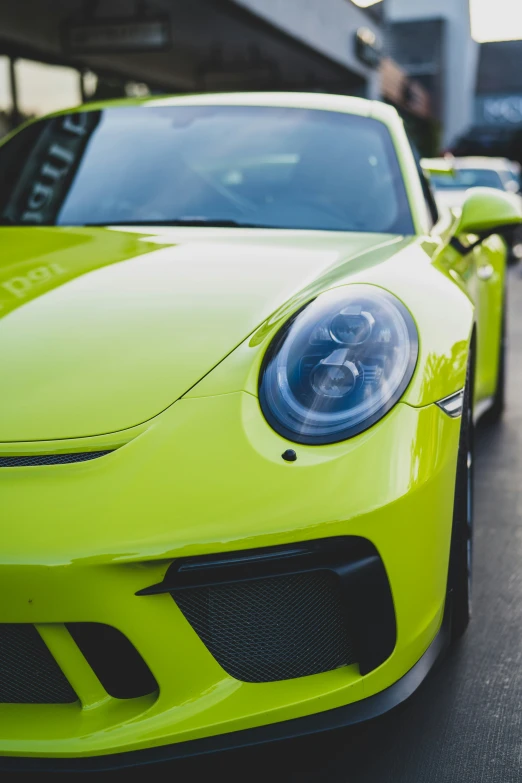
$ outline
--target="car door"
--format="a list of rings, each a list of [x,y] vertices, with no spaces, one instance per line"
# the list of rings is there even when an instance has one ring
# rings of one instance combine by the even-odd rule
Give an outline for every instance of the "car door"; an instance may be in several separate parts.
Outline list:
[[[477,352],[475,390],[475,396],[478,401],[486,400],[495,394],[497,383],[501,343],[503,338],[503,324],[505,301],[505,279],[507,263],[507,245],[500,236],[494,235],[485,240],[476,247],[471,254],[472,258],[473,274],[471,275],[470,286],[476,309],[477,339]]]
[[[501,341],[503,336],[503,315],[505,304],[505,277],[507,262],[507,245],[500,236],[492,236],[481,242],[477,236],[468,236],[466,240],[466,245],[475,247],[468,252],[449,253],[451,273],[464,288],[475,305],[476,342],[475,402],[479,403],[487,400],[494,395],[497,384]],[[416,155],[418,171],[422,186],[427,210],[432,227],[432,235],[438,239],[450,237],[455,216],[440,214],[429,182]]]

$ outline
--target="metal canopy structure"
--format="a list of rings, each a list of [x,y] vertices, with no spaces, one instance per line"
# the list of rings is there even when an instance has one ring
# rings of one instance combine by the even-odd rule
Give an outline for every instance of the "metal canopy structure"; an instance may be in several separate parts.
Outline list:
[[[356,53],[356,35],[361,28],[369,30],[377,41],[380,23],[347,0],[327,0],[329,18],[325,17],[322,4],[291,0],[283,4],[267,0],[132,0],[17,0],[0,4],[0,55],[74,67],[81,72],[90,71],[145,83],[155,91],[180,92],[247,89],[298,89],[327,91],[366,95],[377,65],[362,60]],[[16,113],[16,78],[11,68],[11,82]]]

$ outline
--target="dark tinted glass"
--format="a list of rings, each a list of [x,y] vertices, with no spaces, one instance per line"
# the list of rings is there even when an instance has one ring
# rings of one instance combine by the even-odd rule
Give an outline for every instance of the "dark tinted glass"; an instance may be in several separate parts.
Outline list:
[[[394,148],[387,128],[376,120],[334,112],[280,108],[204,106],[148,106],[116,108],[65,115],[36,122],[0,148],[0,219],[4,224],[83,225],[197,223],[413,234],[412,218]]]

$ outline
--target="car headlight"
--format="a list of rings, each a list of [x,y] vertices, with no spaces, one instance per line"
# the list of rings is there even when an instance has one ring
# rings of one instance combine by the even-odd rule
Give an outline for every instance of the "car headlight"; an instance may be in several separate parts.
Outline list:
[[[322,294],[294,316],[277,334],[266,355],[260,375],[260,403],[266,419],[275,430],[291,441],[306,444],[325,444],[345,440],[367,429],[387,413],[403,394],[413,375],[418,355],[417,331],[411,315],[402,303],[392,295],[374,286],[353,284]]]

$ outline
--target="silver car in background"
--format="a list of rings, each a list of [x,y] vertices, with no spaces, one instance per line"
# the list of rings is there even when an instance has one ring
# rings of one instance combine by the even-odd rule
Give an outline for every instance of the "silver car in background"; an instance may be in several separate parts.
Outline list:
[[[450,165],[454,172],[452,176],[431,172],[430,180],[435,192],[435,196],[438,206],[441,211],[446,208],[459,209],[465,200],[468,190],[474,187],[488,187],[516,194],[522,215],[521,176],[521,168],[518,163],[502,158],[474,157],[467,157],[453,158],[440,159],[441,167]],[[522,258],[522,232],[518,229],[511,239],[510,260],[514,262]]]

